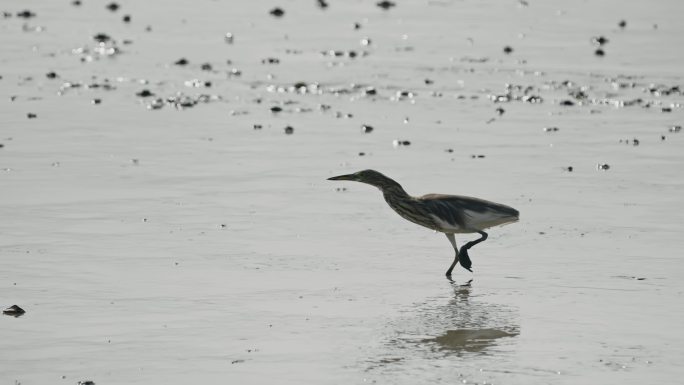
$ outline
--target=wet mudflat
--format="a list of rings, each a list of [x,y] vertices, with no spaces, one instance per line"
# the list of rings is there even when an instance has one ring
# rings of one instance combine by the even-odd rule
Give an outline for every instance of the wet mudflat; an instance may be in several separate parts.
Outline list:
[[[268,4],[201,1],[193,5],[163,2],[34,2],[2,6],[0,75],[0,288],[3,310],[17,304],[26,313],[0,316],[0,380],[11,383],[219,383],[370,383],[619,384],[670,383],[682,377],[684,267],[681,263],[684,173],[682,37],[681,6],[677,1],[580,4],[553,2],[285,2]],[[490,239],[471,250],[474,274],[458,267],[451,283],[442,276],[454,256],[446,238],[407,222],[392,212],[375,189],[359,184],[325,181],[327,177],[368,168],[381,170],[414,195],[436,192],[480,196],[520,209],[521,222],[490,231]]]

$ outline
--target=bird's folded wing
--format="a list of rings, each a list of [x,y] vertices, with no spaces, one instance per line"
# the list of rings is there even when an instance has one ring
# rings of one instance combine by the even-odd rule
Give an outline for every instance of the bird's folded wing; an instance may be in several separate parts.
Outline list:
[[[519,215],[518,211],[508,206],[472,197],[451,195],[433,194],[429,194],[419,198],[426,208],[440,223],[444,227],[448,227],[455,231],[460,230],[479,230],[496,225],[511,222],[517,221]]]

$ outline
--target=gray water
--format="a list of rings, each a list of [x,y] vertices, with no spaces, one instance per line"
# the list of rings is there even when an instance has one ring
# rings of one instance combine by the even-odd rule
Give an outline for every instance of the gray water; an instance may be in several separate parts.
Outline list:
[[[684,269],[680,261],[684,139],[673,127],[682,124],[682,6],[679,2],[403,1],[386,11],[367,1],[332,2],[323,10],[312,1],[254,2],[125,2],[113,13],[101,1],[65,2],[38,0],[0,6],[13,16],[0,19],[0,144],[0,306],[18,305],[27,311],[22,317],[0,316],[0,382],[28,384],[93,382],[97,384],[144,383],[338,384],[343,383],[618,384],[677,383],[683,374],[684,340],[680,333]],[[405,221],[389,209],[376,189],[358,183],[325,181],[329,176],[373,168],[399,181],[410,194],[446,193],[476,196],[513,206],[521,212],[521,222],[491,230],[489,239],[471,250],[474,274],[458,267],[451,283],[443,275],[454,255],[446,238]],[[157,99],[177,98],[180,93],[198,104],[183,109]],[[103,32],[114,39],[98,51],[93,35]],[[591,38],[607,37],[601,58]],[[31,19],[15,17],[24,8],[37,14]],[[286,12],[280,19],[268,14],[277,5]],[[135,96],[146,88],[156,96]],[[322,53],[337,49],[343,57]],[[460,234],[460,244],[474,237]],[[172,63],[186,57],[185,67]]]

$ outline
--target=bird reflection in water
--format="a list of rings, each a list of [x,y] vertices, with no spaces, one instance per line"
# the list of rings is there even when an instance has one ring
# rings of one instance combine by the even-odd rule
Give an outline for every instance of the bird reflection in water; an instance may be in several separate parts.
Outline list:
[[[451,320],[453,322],[443,322],[447,329],[434,337],[421,339],[422,343],[433,344],[443,350],[452,351],[458,354],[467,353],[486,354],[488,348],[494,346],[500,338],[514,337],[520,334],[518,327],[513,325],[496,325],[508,317],[500,317],[507,313],[511,314],[499,306],[474,303],[470,302],[472,280],[460,285],[452,281],[452,285],[454,289],[454,297],[444,309],[446,317],[445,321]],[[499,312],[499,317],[495,315],[495,310]],[[489,327],[482,327],[486,325],[492,325]]]
[[[393,318],[387,325],[387,331],[391,335],[379,351],[373,352],[365,362],[367,371],[381,374],[387,371],[395,372],[398,366],[406,370],[414,365],[421,366],[428,360],[438,361],[449,356],[468,357],[504,354],[505,349],[496,349],[504,345],[515,342],[515,337],[519,335],[519,317],[517,308],[506,304],[492,303],[486,300],[486,290],[473,295],[472,280],[462,284],[452,282],[453,296],[428,299],[407,310],[403,316]]]

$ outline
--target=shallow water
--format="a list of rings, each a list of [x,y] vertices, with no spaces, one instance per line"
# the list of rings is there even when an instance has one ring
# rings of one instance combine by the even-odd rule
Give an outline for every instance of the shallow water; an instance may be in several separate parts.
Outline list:
[[[0,18],[0,120],[0,306],[18,305],[27,311],[22,317],[0,316],[0,382],[189,383],[396,383],[615,384],[674,383],[683,375],[684,339],[678,331],[683,316],[684,266],[680,263],[684,145],[683,133],[669,131],[682,122],[682,7],[678,1],[596,3],[465,1],[402,2],[385,12],[370,2],[333,2],[323,11],[314,2],[292,1],[271,4],[201,1],[192,5],[157,1],[123,2],[116,13],[105,9],[106,2],[85,0],[81,6],[38,0],[0,7],[13,14],[26,8],[38,14],[32,19]],[[453,256],[446,237],[409,224],[390,210],[374,187],[325,181],[328,176],[375,168],[398,180],[410,194],[437,192],[480,196],[520,209],[521,222],[491,230],[489,239],[471,250],[474,274],[457,267],[453,283],[442,277]],[[211,95],[190,108],[147,109],[153,99],[174,97],[178,91],[191,98]],[[93,52],[97,32],[116,39],[120,54],[102,57]],[[591,37],[606,36],[605,57],[595,57]],[[354,51],[357,57],[322,55],[329,50]],[[212,82],[210,88],[187,87],[193,79]],[[267,13],[276,5],[287,12],[278,20]],[[156,95],[147,99],[135,95],[145,88]],[[226,32],[234,33],[234,44],[224,42]],[[262,64],[266,58],[279,58],[280,64]],[[361,133],[363,123],[374,127],[370,134]],[[185,67],[172,64],[183,57],[190,62]],[[409,146],[393,146],[394,140],[411,141]]]

